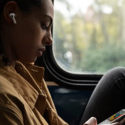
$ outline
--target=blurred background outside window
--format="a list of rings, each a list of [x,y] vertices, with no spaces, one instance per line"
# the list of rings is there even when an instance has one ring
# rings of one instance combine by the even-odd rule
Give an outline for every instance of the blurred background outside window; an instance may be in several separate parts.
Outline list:
[[[71,73],[86,74],[102,74],[114,67],[121,66],[125,66],[125,0],[54,0],[55,16],[54,20],[53,35],[54,42],[53,45],[53,51],[55,59],[60,67],[66,71]]]

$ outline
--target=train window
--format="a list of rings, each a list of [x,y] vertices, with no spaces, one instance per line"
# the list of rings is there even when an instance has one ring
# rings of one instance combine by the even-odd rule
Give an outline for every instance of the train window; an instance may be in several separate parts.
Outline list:
[[[102,74],[106,72],[108,70],[114,67],[121,66],[125,66],[125,0],[54,0],[55,16],[53,30],[53,39],[54,37],[53,51],[55,59],[56,60],[58,65],[66,71],[67,71],[71,73],[96,74]]]

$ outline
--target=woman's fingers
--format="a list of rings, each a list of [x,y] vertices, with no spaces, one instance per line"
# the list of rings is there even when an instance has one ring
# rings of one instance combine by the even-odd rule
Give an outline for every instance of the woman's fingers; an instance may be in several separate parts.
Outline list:
[[[120,120],[119,124],[121,125],[125,125],[125,117],[121,120]]]
[[[83,124],[84,125],[97,125],[97,121],[95,117],[91,117],[88,121]]]

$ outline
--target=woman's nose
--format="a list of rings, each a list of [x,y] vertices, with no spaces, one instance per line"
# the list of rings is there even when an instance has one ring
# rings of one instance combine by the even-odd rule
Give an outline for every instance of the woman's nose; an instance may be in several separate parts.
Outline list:
[[[48,35],[46,35],[43,41],[44,44],[46,45],[50,45],[54,42],[53,41],[51,33],[48,33]]]
[[[53,41],[52,37],[45,37],[44,41],[43,41],[45,45],[50,45],[54,42]]]

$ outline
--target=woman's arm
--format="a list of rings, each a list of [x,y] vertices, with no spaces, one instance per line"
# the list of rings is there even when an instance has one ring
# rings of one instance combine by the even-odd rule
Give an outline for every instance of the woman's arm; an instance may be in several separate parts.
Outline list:
[[[9,108],[5,106],[0,106],[0,124],[3,125],[25,125],[23,123],[23,119],[19,116],[21,116],[21,113],[20,115],[18,111],[17,113],[14,109],[13,111],[13,108],[9,107]]]

